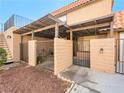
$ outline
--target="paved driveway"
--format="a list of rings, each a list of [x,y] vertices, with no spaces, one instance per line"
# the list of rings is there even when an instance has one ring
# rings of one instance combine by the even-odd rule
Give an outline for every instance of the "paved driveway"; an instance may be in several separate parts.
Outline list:
[[[75,83],[71,91],[69,92],[72,93],[124,93],[124,75],[116,74],[111,74],[99,72],[93,71],[87,68],[85,68],[77,66],[73,66],[60,73],[59,75],[62,77],[75,82]]]
[[[65,92],[68,85],[68,83],[61,80],[56,77],[51,73],[53,72],[49,72],[44,70],[40,68],[36,68],[30,67],[26,65],[23,65],[19,66],[15,68],[9,69],[11,70],[4,71],[0,73],[0,93],[63,93]]]

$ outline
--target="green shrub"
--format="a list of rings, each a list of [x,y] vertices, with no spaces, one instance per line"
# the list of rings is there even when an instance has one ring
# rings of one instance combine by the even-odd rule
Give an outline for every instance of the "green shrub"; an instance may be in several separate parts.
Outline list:
[[[39,64],[43,62],[43,57],[40,55],[38,55],[37,58],[37,64]]]
[[[0,66],[4,64],[7,60],[7,53],[5,49],[1,48],[0,49]]]

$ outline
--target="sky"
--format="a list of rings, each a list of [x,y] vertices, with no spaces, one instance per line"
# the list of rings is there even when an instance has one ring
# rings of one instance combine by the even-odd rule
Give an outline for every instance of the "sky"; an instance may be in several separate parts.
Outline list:
[[[0,23],[4,23],[8,18],[14,14],[15,14],[26,17],[30,19],[35,20],[55,10],[72,2],[73,1],[75,0],[0,0]],[[114,6],[113,8],[113,12],[116,11],[124,10],[124,0],[115,0]]]

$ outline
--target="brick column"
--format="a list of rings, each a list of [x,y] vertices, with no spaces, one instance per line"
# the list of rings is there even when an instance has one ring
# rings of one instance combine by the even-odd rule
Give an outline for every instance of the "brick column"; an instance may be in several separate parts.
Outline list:
[[[64,70],[70,66],[71,66],[73,62],[72,63],[73,59],[72,61],[73,57],[73,44],[71,40],[68,40],[56,38],[54,40],[54,74],[56,75],[60,72]]]
[[[104,39],[94,39],[90,41],[90,53],[91,65],[91,69],[99,71],[111,73],[115,73],[115,56],[116,58],[115,53],[115,39],[113,38],[108,38]]]
[[[38,41],[34,40],[32,40],[28,42],[28,48],[29,46],[28,55],[28,64],[32,66],[36,66],[37,59],[37,55],[36,51],[37,47],[36,42]]]

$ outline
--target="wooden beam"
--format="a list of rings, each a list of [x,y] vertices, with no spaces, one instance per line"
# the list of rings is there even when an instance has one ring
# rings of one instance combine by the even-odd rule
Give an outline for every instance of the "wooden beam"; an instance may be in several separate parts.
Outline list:
[[[45,27],[35,30],[34,29],[34,34],[36,32],[40,32],[44,30],[51,29],[49,28],[54,28],[55,26],[56,25],[51,25],[46,27]],[[32,31],[22,34],[22,36],[27,35],[32,33]]]
[[[100,24],[89,26],[79,28],[70,30],[67,30],[67,32],[73,31],[71,32],[76,31],[85,30],[90,29],[97,28],[101,27],[110,26],[110,23],[103,23],[105,24]]]

